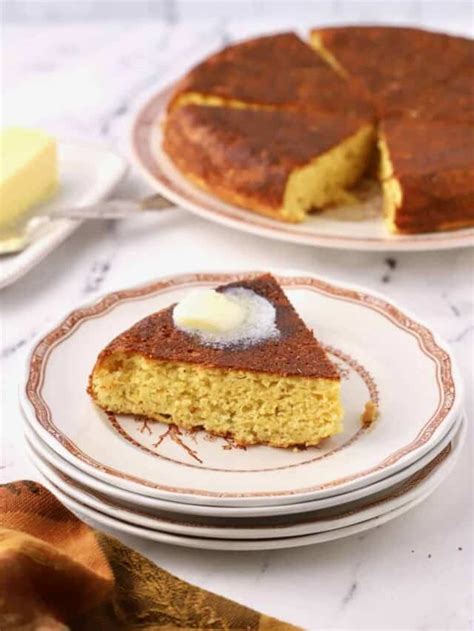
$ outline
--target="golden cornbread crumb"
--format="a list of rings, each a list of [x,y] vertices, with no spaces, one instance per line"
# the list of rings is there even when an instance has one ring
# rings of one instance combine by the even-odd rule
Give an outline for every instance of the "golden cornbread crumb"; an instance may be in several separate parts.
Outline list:
[[[109,412],[136,414],[189,429],[202,428],[215,435],[231,435],[240,446],[263,443],[279,447],[288,447],[298,445],[316,445],[321,439],[342,431],[342,408],[340,404],[340,381],[299,377],[282,377],[278,375],[240,370],[224,370],[176,362],[162,362],[136,354],[130,355],[118,352],[103,358],[96,366],[91,376],[90,391],[97,404]]]
[[[346,190],[358,181],[367,167],[373,148],[375,133],[372,125],[362,125],[357,132],[331,150],[316,157],[303,167],[294,169],[288,179],[283,200],[283,205],[278,214],[280,219],[295,223],[303,221],[309,211],[341,203],[345,198]],[[212,107],[224,107],[238,109],[261,110],[279,110],[277,106],[248,103],[234,99],[229,99],[190,91],[182,94],[171,105],[171,110],[191,104]],[[192,173],[185,174],[204,188],[208,188],[203,181]],[[232,201],[249,206],[249,200],[239,199],[236,193]]]
[[[369,426],[378,418],[379,412],[378,406],[374,402],[370,400],[366,404],[363,412],[361,416],[361,422],[363,426]]]
[[[284,198],[284,205],[281,211],[282,218],[288,221],[299,222],[304,220],[308,212],[342,202],[348,194],[346,190],[357,182],[367,168],[372,153],[374,137],[374,129],[372,125],[363,125],[357,132],[327,152],[315,158],[307,165],[292,172],[287,182]]]

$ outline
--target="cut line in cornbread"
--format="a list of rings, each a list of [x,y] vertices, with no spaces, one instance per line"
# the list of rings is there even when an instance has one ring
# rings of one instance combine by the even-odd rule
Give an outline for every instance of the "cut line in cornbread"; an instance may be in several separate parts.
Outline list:
[[[212,434],[229,437],[240,445],[263,444],[279,447],[309,446],[318,444],[322,439],[342,431],[343,412],[340,400],[340,377],[319,343],[300,318],[273,277],[269,274],[219,287],[217,291],[238,287],[248,289],[265,298],[274,306],[279,335],[248,346],[230,346],[217,348],[203,344],[199,339],[175,327],[172,314],[173,306],[149,316],[112,341],[100,354],[90,377],[88,391],[98,406],[109,412],[139,415],[188,429],[204,429]]]
[[[474,224],[474,129],[471,125],[452,122],[387,119],[381,124],[379,140],[380,160],[379,174],[383,189],[383,206],[385,219],[392,232],[413,233],[465,227]]]
[[[467,227],[474,224],[471,199],[474,189],[472,175],[472,151],[465,151],[461,161],[450,159],[449,125],[474,126],[474,97],[472,87],[472,70],[474,62],[474,42],[468,39],[411,28],[371,26],[315,28],[310,32],[311,46],[290,32],[253,39],[228,46],[191,69],[177,85],[168,103],[168,115],[164,123],[165,151],[181,172],[196,184],[224,200],[252,211],[290,222],[302,222],[311,210],[346,202],[348,189],[371,167],[367,155],[377,156],[377,143],[381,161],[389,159],[384,153],[385,134],[376,139],[375,126],[396,119],[404,127],[404,151],[429,159],[425,147],[416,143],[411,135],[412,123],[446,124],[444,139],[433,131],[447,150],[439,172],[431,171],[434,189],[429,204],[427,182],[417,175],[381,179],[385,226],[392,233],[418,233]],[[359,121],[361,136],[350,139],[350,146],[343,145],[349,137],[343,137],[328,151],[320,148],[293,169],[285,162],[286,146],[269,145],[266,151],[260,133],[255,133],[255,140],[229,141],[224,154],[224,134],[213,140],[214,128],[203,132],[200,122],[194,130],[189,122],[169,131],[169,124],[176,125],[176,112],[193,106],[212,108],[267,113],[268,121],[277,119],[274,112],[287,112],[299,117],[332,115],[336,127],[351,118]],[[443,181],[443,171],[455,175],[452,186]],[[292,139],[295,144],[303,142],[301,133]],[[209,146],[217,149],[217,158],[212,158]],[[288,183],[287,192],[282,192],[282,178]],[[248,166],[242,165],[244,155],[249,155]],[[363,125],[372,130],[367,136],[362,130]],[[364,140],[370,137],[372,145],[368,147]],[[219,173],[218,159],[224,164]],[[197,147],[200,136],[203,147]]]

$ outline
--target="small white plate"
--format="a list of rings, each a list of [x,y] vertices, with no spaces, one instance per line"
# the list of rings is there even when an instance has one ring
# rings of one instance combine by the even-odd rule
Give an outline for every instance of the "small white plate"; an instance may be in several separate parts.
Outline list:
[[[189,536],[198,536],[208,538],[237,539],[255,539],[288,537],[324,532],[362,522],[393,510],[426,494],[426,481],[428,477],[433,478],[435,471],[451,451],[451,440],[460,429],[461,421],[454,426],[457,432],[449,431],[449,440],[443,439],[441,448],[434,454],[430,453],[433,459],[413,475],[408,474],[409,467],[403,472],[407,475],[402,482],[364,499],[339,506],[335,508],[312,511],[299,516],[282,515],[276,518],[252,518],[238,521],[222,518],[216,521],[203,518],[194,519],[184,515],[176,516],[162,513],[155,515],[143,513],[137,508],[130,510],[118,505],[105,496],[86,489],[60,471],[56,470],[35,451],[34,445],[28,443],[30,457],[38,470],[54,487],[62,490],[65,494],[88,507],[126,522],[147,528]]]
[[[60,187],[58,192],[52,200],[43,205],[40,209],[48,210],[77,207],[95,203],[106,197],[124,176],[127,166],[125,160],[111,151],[84,144],[58,141],[58,154]],[[20,253],[0,257],[0,288],[6,287],[24,275],[60,244],[81,224],[78,220],[58,219],[47,226],[29,246]]]
[[[428,328],[384,298],[354,287],[342,287],[308,275],[277,277],[303,319],[313,328],[341,369],[343,377],[342,395],[345,411],[345,432],[326,441],[321,447],[298,452],[261,446],[243,449],[231,449],[224,439],[211,439],[205,432],[178,435],[164,424],[139,422],[129,417],[116,417],[113,422],[96,407],[86,392],[87,380],[98,353],[111,339],[145,316],[178,300],[192,287],[217,285],[248,276],[249,272],[238,274],[201,273],[165,278],[149,285],[113,293],[93,304],[74,311],[45,336],[33,350],[28,361],[26,386],[21,395],[22,406],[29,421],[43,440],[62,457],[87,473],[108,483],[134,492],[179,502],[225,506],[248,506],[294,503],[335,495],[366,486],[399,471],[424,455],[444,436],[460,414],[462,397],[460,380],[450,353]],[[381,418],[370,428],[361,427],[360,414],[368,398],[379,403]]]
[[[423,488],[416,498],[409,501],[388,512],[382,512],[373,517],[359,523],[318,533],[291,537],[249,540],[237,539],[217,539],[179,535],[134,525],[118,519],[114,518],[92,509],[70,497],[45,479],[44,483],[58,498],[67,507],[95,525],[104,526],[120,532],[130,534],[150,540],[186,547],[202,549],[234,551],[279,549],[306,546],[342,538],[374,528],[397,517],[418,505],[428,497],[451,472],[457,460],[465,439],[466,431],[463,423],[463,428],[453,442],[451,451],[420,484]]]
[[[151,185],[172,202],[202,217],[239,230],[278,240],[294,243],[351,250],[380,251],[414,251],[447,249],[474,245],[474,228],[413,235],[393,235],[388,232],[383,222],[381,210],[381,198],[379,193],[366,202],[352,207],[339,208],[311,216],[302,224],[291,224],[280,222],[225,202],[190,183],[174,166],[161,148],[162,138],[160,120],[164,115],[173,86],[155,93],[138,112],[134,121],[131,138],[131,155],[134,162]]]
[[[367,486],[349,492],[296,504],[238,507],[183,504],[138,494],[113,486],[85,473],[62,458],[45,444],[25,419],[24,432],[28,442],[47,465],[70,479],[81,488],[105,498],[112,503],[129,511],[139,512],[148,515],[160,515],[164,513],[173,518],[217,520],[239,518],[266,519],[281,515],[288,516],[336,507],[380,493],[398,484],[415,473],[430,462],[452,439],[458,430],[462,419],[459,417],[448,432],[434,447],[418,460],[394,474]]]

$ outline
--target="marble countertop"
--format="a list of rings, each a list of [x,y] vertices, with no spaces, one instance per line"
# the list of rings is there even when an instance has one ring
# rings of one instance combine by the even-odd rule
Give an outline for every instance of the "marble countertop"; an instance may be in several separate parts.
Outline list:
[[[472,383],[474,278],[472,249],[427,253],[390,254],[336,251],[284,244],[240,233],[206,222],[179,209],[137,221],[87,223],[21,280],[1,292],[1,474],[4,481],[38,476],[25,457],[16,389],[23,375],[25,355],[34,337],[71,306],[109,291],[143,282],[159,275],[204,269],[273,269],[298,268],[331,278],[357,283],[384,293],[411,310],[451,343],[467,385]],[[308,629],[381,630],[468,630],[473,625],[473,433],[470,425],[468,443],[453,473],[424,503],[397,520],[358,536],[302,549],[237,554],[181,549],[122,536],[124,540],[170,571],[190,581]],[[3,29],[4,60],[2,81],[4,123],[42,126],[59,137],[93,141],[125,153],[131,116],[149,90],[170,81],[196,60],[234,38],[277,28],[304,25],[235,23],[212,19],[194,24],[134,23],[72,24],[33,26],[9,26]],[[132,171],[116,193],[127,197],[147,194],[150,188]],[[459,33],[470,25],[427,23]],[[468,420],[473,419],[472,388],[466,387]]]

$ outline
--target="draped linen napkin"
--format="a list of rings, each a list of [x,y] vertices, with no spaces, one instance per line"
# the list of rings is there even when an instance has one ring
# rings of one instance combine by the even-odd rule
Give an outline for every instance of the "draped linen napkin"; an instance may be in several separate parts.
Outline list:
[[[110,631],[173,629],[232,629],[270,631],[289,631],[297,628],[187,583],[167,572],[117,540],[87,526],[62,505],[49,491],[36,482],[20,481],[0,486],[0,630],[7,631],[51,630]]]

